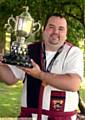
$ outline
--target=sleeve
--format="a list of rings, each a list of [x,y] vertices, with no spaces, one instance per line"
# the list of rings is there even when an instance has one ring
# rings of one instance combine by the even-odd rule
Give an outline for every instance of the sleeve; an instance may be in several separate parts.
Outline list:
[[[69,52],[65,60],[64,65],[63,71],[64,75],[66,73],[74,73],[78,74],[81,78],[82,80],[83,78],[84,67],[83,56],[83,52],[77,47],[72,47]]]
[[[25,72],[17,67],[12,65],[8,65],[9,67],[12,71],[18,80],[19,79],[24,80],[25,74]]]

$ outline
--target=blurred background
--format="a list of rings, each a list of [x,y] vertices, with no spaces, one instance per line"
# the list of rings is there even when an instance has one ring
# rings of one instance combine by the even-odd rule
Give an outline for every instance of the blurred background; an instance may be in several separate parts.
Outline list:
[[[23,12],[23,6],[29,6],[29,12],[34,19],[35,21],[39,21],[42,27],[43,27],[45,20],[46,16],[51,13],[56,12],[65,15],[67,19],[68,23],[68,40],[72,42],[75,45],[80,47],[83,52],[84,56],[84,68],[85,66],[85,0],[52,0],[54,1],[50,0],[0,0],[0,54],[2,54],[4,52],[6,40],[6,30],[4,29],[4,25],[6,24],[9,17],[13,14],[13,15],[15,18]],[[8,86],[3,83],[0,82],[0,117],[17,117],[19,113],[20,109],[20,101],[22,88],[23,84],[22,82],[18,82],[17,84],[12,86]],[[84,70],[84,79],[81,85],[80,90],[80,95],[83,102],[83,105],[85,105],[85,67]],[[28,42],[31,42],[36,41],[41,39],[40,32],[41,34],[42,28],[38,33],[30,37],[29,36]]]

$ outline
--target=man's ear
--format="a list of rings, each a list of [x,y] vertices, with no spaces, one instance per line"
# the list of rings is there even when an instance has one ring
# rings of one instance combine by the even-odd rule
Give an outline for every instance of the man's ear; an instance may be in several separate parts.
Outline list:
[[[67,36],[66,35],[65,40],[67,40]]]
[[[44,26],[42,26],[41,29],[42,33],[44,29]]]

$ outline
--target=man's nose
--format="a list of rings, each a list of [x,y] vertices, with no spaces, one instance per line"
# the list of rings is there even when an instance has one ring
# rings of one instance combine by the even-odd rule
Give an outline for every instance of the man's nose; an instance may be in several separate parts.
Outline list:
[[[56,28],[55,27],[53,32],[57,34],[59,33],[59,30]]]

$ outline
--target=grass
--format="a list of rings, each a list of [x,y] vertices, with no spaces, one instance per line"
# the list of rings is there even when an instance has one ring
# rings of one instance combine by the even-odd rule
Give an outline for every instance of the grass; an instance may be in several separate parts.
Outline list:
[[[20,82],[19,81],[16,85],[10,86],[3,84],[5,83],[0,83],[0,120],[7,120],[11,120],[11,119],[8,118],[8,119],[7,118],[8,116],[9,117],[15,118],[15,119],[12,119],[14,120],[16,119],[16,118],[19,114],[20,110],[20,104],[22,89],[22,83]],[[85,100],[85,80],[81,85],[80,89],[80,93],[83,100],[84,102]],[[6,117],[6,118],[6,119],[4,118]]]
[[[0,117],[17,117],[19,115],[20,107],[21,94],[22,90],[22,86],[21,82],[18,82],[16,85],[10,86],[3,84],[5,83],[0,83]]]
[[[80,90],[80,94],[85,104],[85,79],[84,79],[81,85]]]

